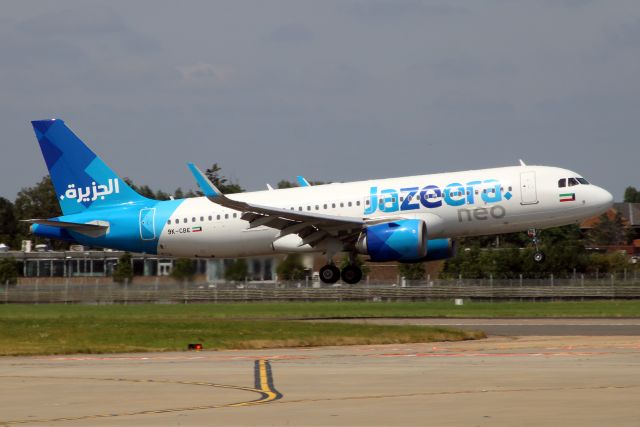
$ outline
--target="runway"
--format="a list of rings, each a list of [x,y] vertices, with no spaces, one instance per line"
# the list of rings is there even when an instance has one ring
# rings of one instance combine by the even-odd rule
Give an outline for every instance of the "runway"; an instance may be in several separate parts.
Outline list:
[[[368,318],[366,319],[323,319],[319,321],[398,325],[450,326],[461,329],[476,330],[481,330],[492,336],[640,336],[640,319],[636,318],[524,318],[517,319],[509,318],[496,319],[476,318]]]
[[[640,336],[528,336],[524,337],[493,337],[478,341],[398,345],[333,347],[242,351],[216,351],[103,355],[89,355],[0,358],[0,425],[59,426],[144,426],[205,425],[243,426],[260,425],[323,426],[327,425],[490,426],[637,426],[640,418]]]

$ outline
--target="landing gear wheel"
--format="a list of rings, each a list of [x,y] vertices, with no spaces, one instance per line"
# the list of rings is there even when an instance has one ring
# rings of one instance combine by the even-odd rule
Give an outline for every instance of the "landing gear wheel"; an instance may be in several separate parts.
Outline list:
[[[534,254],[533,258],[536,263],[542,263],[545,259],[545,255],[543,252],[537,251]]]
[[[320,269],[319,274],[320,278],[323,283],[330,284],[334,284],[339,280],[340,276],[340,271],[335,265],[331,264],[327,264]]]
[[[350,265],[342,269],[341,276],[342,280],[348,284],[355,284],[359,282],[362,278],[362,270],[358,267],[354,265]]]
[[[540,251],[539,246],[540,239],[538,237],[538,232],[539,231],[534,228],[528,230],[528,236],[530,237],[535,248],[535,252],[533,258],[536,263],[541,263],[545,260],[545,256],[543,252]]]

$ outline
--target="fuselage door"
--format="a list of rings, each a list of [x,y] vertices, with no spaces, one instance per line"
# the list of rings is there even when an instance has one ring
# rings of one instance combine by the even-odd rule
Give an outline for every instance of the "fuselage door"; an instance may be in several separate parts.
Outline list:
[[[536,187],[536,180],[535,171],[521,172],[521,204],[523,205],[534,204],[538,203]]]
[[[142,240],[154,240],[156,236],[155,235],[155,208],[145,208],[140,210],[139,216],[140,230],[140,235]]]

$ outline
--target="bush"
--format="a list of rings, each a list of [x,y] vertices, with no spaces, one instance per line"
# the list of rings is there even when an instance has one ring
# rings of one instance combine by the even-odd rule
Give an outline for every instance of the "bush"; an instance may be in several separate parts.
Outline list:
[[[247,278],[248,274],[248,266],[246,260],[242,258],[236,259],[226,266],[224,276],[226,281],[243,281]]]
[[[306,272],[303,263],[302,263],[300,255],[296,254],[289,254],[277,267],[276,271],[278,276],[278,280],[301,280],[305,278]]]
[[[132,257],[130,253],[126,252],[119,258],[117,265],[115,267],[112,275],[113,281],[117,283],[130,283],[133,278]]]
[[[196,269],[193,260],[186,258],[179,258],[175,260],[174,265],[170,274],[174,279],[181,281],[193,281],[196,271]]]
[[[16,259],[12,257],[0,259],[0,285],[4,285],[8,284],[15,285],[17,282],[18,272]]]
[[[421,280],[425,278],[425,266],[423,262],[416,263],[412,263],[404,264],[406,263],[399,264],[398,268],[401,276],[408,280]]]

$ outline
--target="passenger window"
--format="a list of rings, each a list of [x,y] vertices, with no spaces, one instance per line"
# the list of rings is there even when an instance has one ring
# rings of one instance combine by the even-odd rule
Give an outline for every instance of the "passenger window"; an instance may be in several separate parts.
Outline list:
[[[192,217],[192,222],[196,222],[196,217]]]
[[[352,206],[352,202],[348,202],[348,207],[351,207]]]
[[[307,211],[310,211],[311,210],[311,206],[307,206]]]
[[[233,218],[237,218],[237,213],[233,213]]]
[[[179,219],[176,219],[175,222],[177,224],[179,224]]]
[[[225,219],[228,219],[229,218],[229,214],[225,214]]]
[[[402,202],[404,201],[404,197],[402,196],[401,195],[399,199],[401,203]]]
[[[367,199],[365,203],[366,206],[369,206],[370,204],[370,200]]]
[[[319,210],[319,205],[315,205],[315,210]]]
[[[210,214],[208,217],[209,222],[210,220],[211,222],[213,218]]]
[[[301,211],[303,210],[302,206],[299,206],[298,210]]]
[[[218,219],[216,220],[220,220],[221,219],[221,215],[218,214],[216,218]]]
[[[204,222],[204,216],[201,216],[200,219],[201,222]]]
[[[334,203],[332,203],[332,208],[335,208],[336,206],[336,204]]]
[[[568,181],[568,186],[574,186],[579,185],[578,181],[574,178],[569,178]]]
[[[360,206],[360,201],[356,201],[356,205],[359,206]]]
[[[170,226],[171,222],[171,221],[170,218],[167,222],[167,224],[169,224]]]
[[[328,205],[326,204],[324,204],[323,207],[325,209],[327,209]]]
[[[340,204],[341,209],[342,208],[344,207],[344,203],[342,201]]]
[[[186,224],[187,222],[188,224],[188,218],[184,218],[183,222]]]
[[[512,187],[510,185],[508,188],[508,191],[512,191]]]

